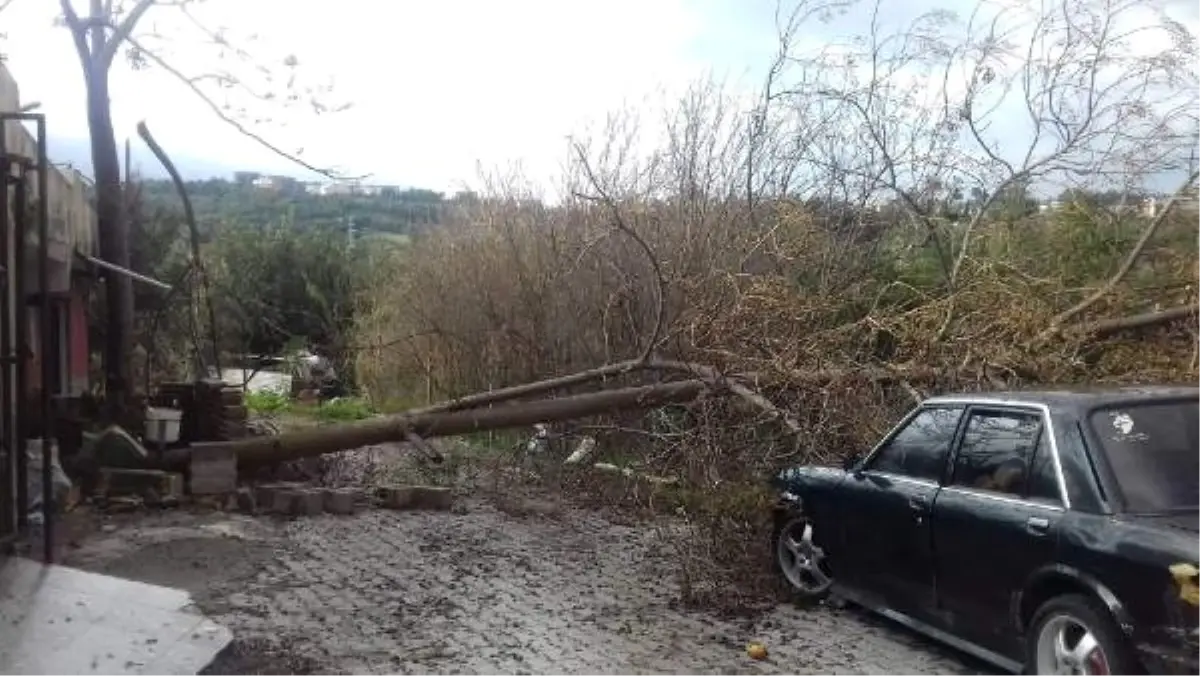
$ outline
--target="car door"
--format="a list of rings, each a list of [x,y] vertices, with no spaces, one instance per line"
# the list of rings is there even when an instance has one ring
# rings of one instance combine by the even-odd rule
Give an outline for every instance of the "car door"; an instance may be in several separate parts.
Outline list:
[[[963,409],[959,406],[926,406],[915,412],[872,452],[843,484],[839,514],[841,525],[839,551],[846,553],[834,562],[839,579],[853,590],[870,596],[872,601],[909,615],[920,616],[933,604],[934,571],[929,516]]]
[[[1008,657],[1020,658],[1020,642],[1012,620],[1014,599],[1034,571],[1055,559],[1057,528],[1064,506],[1058,479],[1056,449],[1051,421],[1044,411],[1034,408],[970,407],[967,412],[962,434],[951,463],[951,476],[935,500],[932,517],[933,547],[936,552],[936,596],[941,623],[955,634]]]

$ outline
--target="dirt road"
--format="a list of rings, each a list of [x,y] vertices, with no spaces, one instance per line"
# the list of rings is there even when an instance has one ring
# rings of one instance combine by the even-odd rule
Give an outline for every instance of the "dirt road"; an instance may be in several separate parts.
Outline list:
[[[648,529],[617,525],[592,512],[570,510],[555,516],[512,517],[480,501],[460,513],[368,511],[351,517],[321,516],[287,521],[222,513],[163,512],[114,518],[74,547],[66,563],[90,570],[189,589],[202,609],[234,631],[236,646],[210,669],[215,673],[389,672],[394,673],[634,673],[979,673],[986,667],[855,610],[779,608],[750,620],[727,620],[675,607],[673,581]],[[771,652],[767,661],[751,662],[743,649],[748,640],[763,640]]]

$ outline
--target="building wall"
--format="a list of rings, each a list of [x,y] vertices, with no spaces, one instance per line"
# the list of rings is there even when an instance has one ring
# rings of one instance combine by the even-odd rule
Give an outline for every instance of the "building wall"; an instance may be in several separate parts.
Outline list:
[[[82,395],[89,390],[90,365],[88,335],[88,290],[77,286],[72,293],[69,315],[69,334],[70,356],[69,376],[71,395]]]
[[[63,365],[69,391],[75,395],[88,389],[88,362],[86,290],[72,288],[72,269],[75,264],[75,251],[95,256],[97,245],[95,212],[91,205],[86,179],[74,168],[52,167],[47,171],[48,248],[50,256],[50,292],[59,294],[73,293],[67,311],[67,335],[64,339],[69,348],[68,363]],[[11,121],[3,124],[4,151],[8,154],[37,160],[37,144],[33,124]],[[37,258],[38,239],[35,224],[31,221],[23,243],[26,250],[24,283],[27,294],[36,294],[40,291]],[[14,112],[20,109],[19,87],[10,73],[0,61],[0,112]],[[33,323],[29,346],[35,353],[34,359],[28,362],[28,381],[33,388],[40,385],[40,358],[36,353],[40,346],[36,326],[37,308],[32,306],[30,314]],[[35,200],[40,192],[35,174],[30,182],[30,200]],[[16,280],[10,274],[7,289],[14,289]],[[2,263],[10,271],[14,269],[14,259]],[[54,120],[49,118],[46,124],[52,134]],[[15,236],[9,250],[16,253]],[[12,224],[14,214],[4,214]],[[16,327],[14,315],[10,326]],[[15,297],[10,307],[17,306]]]

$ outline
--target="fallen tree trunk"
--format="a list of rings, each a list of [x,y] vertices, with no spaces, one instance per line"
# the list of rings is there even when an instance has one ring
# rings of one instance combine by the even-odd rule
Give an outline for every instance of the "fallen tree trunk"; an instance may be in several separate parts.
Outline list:
[[[548,379],[465,396],[425,407],[412,410],[409,414],[422,414],[465,410],[534,395],[545,394],[555,390],[591,382],[631,372],[644,367],[645,363],[638,360],[630,360],[607,365],[584,371]]]
[[[392,441],[402,441],[415,434],[423,439],[526,426],[536,423],[571,419],[625,410],[650,408],[694,400],[706,392],[721,394],[723,390],[713,388],[699,379],[657,385],[626,388],[491,408],[449,412],[416,412],[356,423],[294,432],[272,437],[254,437],[220,444],[221,448],[231,451],[237,456],[239,465],[248,466],[302,458]]]
[[[1083,326],[1079,329],[1079,333],[1093,339],[1104,338],[1124,331],[1162,325],[1185,319],[1194,318],[1198,315],[1198,307],[1194,305],[1185,305],[1167,309],[1112,319],[1099,320]]]
[[[467,410],[507,402],[531,396],[547,394],[556,390],[640,371],[668,371],[691,375],[713,385],[728,387],[734,392],[775,416],[783,419],[784,424],[796,432],[798,425],[773,406],[763,406],[768,401],[748,387],[746,383],[785,382],[810,386],[819,386],[847,378],[863,378],[878,382],[897,382],[905,380],[935,380],[949,373],[938,369],[923,367],[912,369],[866,367],[783,373],[779,374],[745,373],[722,374],[710,366],[679,361],[651,358],[647,360],[627,360],[575,373],[465,396],[409,411],[413,415]]]

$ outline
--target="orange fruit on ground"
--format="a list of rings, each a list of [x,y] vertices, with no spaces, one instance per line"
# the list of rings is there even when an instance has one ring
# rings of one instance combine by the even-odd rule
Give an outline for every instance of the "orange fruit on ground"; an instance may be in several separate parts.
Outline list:
[[[766,646],[762,643],[758,642],[752,642],[747,645],[746,652],[751,659],[758,660],[766,659],[767,655],[768,655]]]

